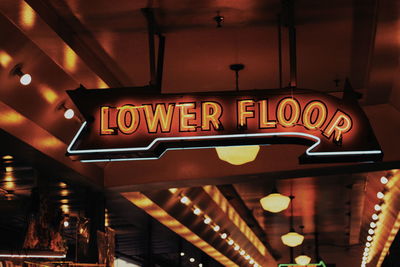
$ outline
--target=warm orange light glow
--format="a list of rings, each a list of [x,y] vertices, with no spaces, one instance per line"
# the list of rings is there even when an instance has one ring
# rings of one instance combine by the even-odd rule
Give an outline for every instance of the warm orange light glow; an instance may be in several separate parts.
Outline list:
[[[110,115],[109,114],[110,112],[109,107],[101,107],[101,119],[100,117],[101,125],[101,134],[104,135],[110,135],[115,134],[115,130],[111,128],[109,128],[109,119]]]
[[[97,86],[100,90],[101,89],[109,88],[109,87],[102,79],[98,77],[97,80]]]
[[[41,85],[40,87],[39,85],[39,90],[44,99],[50,104],[51,104],[55,103],[58,99],[58,97],[57,93],[46,85]]]
[[[75,52],[67,45],[65,43],[63,53],[63,66],[69,71],[73,72],[76,70],[77,60],[77,56]]]
[[[270,212],[277,213],[287,209],[290,203],[290,198],[281,194],[277,193],[273,193],[259,200],[264,210],[266,210]]]
[[[1,158],[4,160],[12,160],[13,158],[14,157],[10,155],[6,155]]]
[[[15,183],[11,181],[8,181],[4,183],[4,189],[7,190],[11,190],[15,189]]]
[[[20,124],[24,121],[24,117],[18,113],[12,110],[8,110],[0,113],[0,122],[9,125],[15,125]]]
[[[4,178],[5,181],[7,182],[11,182],[15,180],[12,174],[11,173],[7,173]]]
[[[310,263],[311,259],[309,256],[305,255],[299,255],[299,256],[295,258],[295,262],[300,265],[303,266],[304,266]]]
[[[125,105],[121,107],[116,108],[118,109],[117,121],[117,125],[120,131],[124,134],[130,134],[134,133],[137,129],[139,124],[139,113],[137,109],[133,106],[127,105]]]
[[[290,232],[286,234],[281,236],[282,243],[290,247],[295,247],[301,245],[304,239],[304,236],[295,232]]]
[[[68,196],[69,192],[68,190],[61,190],[61,194],[60,192],[61,196]]]
[[[262,100],[259,102],[259,106],[260,112],[259,110],[260,116],[260,120],[259,125],[260,123],[260,128],[272,128],[276,127],[276,121],[270,120],[269,119],[268,104],[268,100]]]
[[[300,106],[297,100],[296,100],[292,98],[285,98],[279,102],[277,109],[277,119],[279,123],[280,124],[285,127],[292,127],[296,125],[300,117]],[[290,110],[290,114],[287,118],[287,113],[286,113],[288,106]]]
[[[36,14],[34,10],[24,1],[20,1],[20,8],[19,17],[19,21],[22,27],[26,30],[30,29],[34,26],[36,17]]]
[[[214,129],[218,130],[221,123],[220,120],[219,120],[222,114],[222,107],[219,103],[215,102],[208,101],[202,103],[202,131],[211,130],[211,125],[212,125]]]
[[[155,111],[153,110],[152,105],[144,105],[144,109],[147,126],[150,133],[157,133],[158,127],[162,128],[161,129],[161,132],[170,132],[171,130],[172,121],[174,109],[174,105],[172,104],[168,104],[168,108],[163,104],[156,104]]]
[[[12,61],[12,57],[6,52],[4,50],[0,50],[0,64],[3,68],[7,68],[11,62]]]
[[[308,103],[305,108],[303,114],[303,123],[306,128],[310,130],[316,130],[320,128],[324,123],[327,117],[327,109],[326,107],[322,102],[318,101],[313,101],[309,103]]]
[[[169,188],[168,190],[173,194],[177,192],[178,190],[178,188]]]
[[[225,161],[233,165],[242,165],[249,162],[254,161],[260,149],[260,146],[256,145],[252,146],[242,146],[220,147],[216,147],[216,149],[218,156],[221,160]]]
[[[352,122],[350,117],[344,113],[339,110],[337,110],[333,117],[325,129],[323,133],[327,138],[330,138],[333,134],[333,138],[337,141],[341,140],[342,135],[350,130],[352,126]]]
[[[254,100],[242,100],[238,101],[238,122],[239,126],[244,127],[248,126],[247,125],[247,119],[249,118],[253,118],[254,116],[254,110],[250,110],[246,109],[249,107],[253,107],[254,105]]]
[[[62,206],[61,204],[61,209],[63,212],[64,213],[69,213],[70,212],[70,208],[69,205],[63,204]]]
[[[9,166],[7,167],[5,167],[5,171],[8,172],[12,172],[14,170],[13,167]]]
[[[179,106],[180,108],[180,131],[184,131],[182,132],[189,131],[196,131],[196,126],[189,123],[196,119],[196,113],[194,113],[195,103],[183,103]]]

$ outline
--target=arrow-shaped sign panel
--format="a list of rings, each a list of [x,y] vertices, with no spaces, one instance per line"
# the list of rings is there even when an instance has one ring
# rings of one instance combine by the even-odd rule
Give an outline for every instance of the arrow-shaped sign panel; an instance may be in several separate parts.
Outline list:
[[[142,88],[100,89],[78,89],[67,92],[84,117],[85,121],[69,145],[67,154],[82,161],[107,161],[157,159],[169,149],[205,148],[218,146],[284,144],[298,144],[305,145],[305,153],[299,157],[301,163],[349,161],[376,161],[382,159],[382,152],[366,116],[356,101],[345,101],[323,93],[303,89],[287,90],[260,90],[233,92],[187,94],[159,94],[149,93]]]

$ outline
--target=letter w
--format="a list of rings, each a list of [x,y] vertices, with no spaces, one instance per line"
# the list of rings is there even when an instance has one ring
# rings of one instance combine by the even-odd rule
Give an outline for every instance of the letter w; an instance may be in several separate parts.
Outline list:
[[[165,104],[156,104],[155,112],[151,105],[144,105],[144,109],[147,126],[149,133],[157,133],[158,128],[159,124],[161,128],[161,132],[170,132],[171,128],[172,120],[174,109],[174,104],[168,104],[168,110],[166,110],[166,108]]]

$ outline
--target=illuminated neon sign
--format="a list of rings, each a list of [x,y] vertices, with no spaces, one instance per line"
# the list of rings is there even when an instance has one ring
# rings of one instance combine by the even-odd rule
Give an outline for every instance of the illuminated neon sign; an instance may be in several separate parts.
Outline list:
[[[68,147],[67,154],[82,161],[103,161],[157,159],[169,149],[198,148],[233,145],[270,144],[300,144],[308,147],[300,158],[300,162],[365,161],[374,161],[382,159],[382,152],[365,115],[358,104],[350,104],[332,96],[309,90],[297,89],[293,91],[273,90],[261,90],[234,92],[186,94],[152,94],[133,88],[87,90],[81,88],[67,92],[86,119]]]
[[[279,264],[278,267],[299,267],[303,266],[316,267],[326,267],[325,263],[322,261],[318,262],[320,263],[311,263],[306,265],[292,264]]]

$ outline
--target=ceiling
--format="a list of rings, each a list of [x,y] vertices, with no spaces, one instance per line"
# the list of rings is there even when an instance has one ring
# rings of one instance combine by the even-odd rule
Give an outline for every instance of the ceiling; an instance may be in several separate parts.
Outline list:
[[[361,255],[360,237],[368,224],[366,211],[374,195],[379,189],[379,183],[372,186],[370,182],[380,176],[382,172],[362,173],[365,169],[340,166],[341,171],[335,171],[336,165],[291,168],[297,165],[297,156],[301,148],[284,146],[262,149],[256,161],[238,168],[219,162],[213,150],[171,151],[156,163],[114,163],[106,165],[83,164],[70,161],[65,155],[66,147],[81,124],[79,119],[69,121],[63,119],[59,106],[63,103],[68,107],[73,107],[64,90],[77,88],[81,84],[87,88],[105,88],[148,85],[151,80],[148,35],[148,24],[142,8],[150,8],[154,15],[154,31],[166,37],[162,86],[162,93],[235,90],[235,76],[228,66],[240,62],[246,66],[239,76],[239,90],[279,88],[279,75],[278,16],[281,12],[281,1],[275,0],[200,1],[154,0],[143,1],[71,0],[1,0],[0,5],[0,28],[5,38],[0,39],[0,80],[3,88],[0,92],[0,122],[3,140],[12,140],[11,145],[3,141],[6,152],[21,157],[25,165],[15,165],[16,195],[27,198],[36,178],[35,170],[64,177],[69,181],[98,189],[104,185],[124,191],[147,191],[157,195],[160,190],[170,187],[197,187],[207,184],[215,184],[280,263],[288,260],[288,250],[281,243],[280,236],[289,230],[289,210],[277,215],[263,212],[258,201],[272,190],[273,175],[283,178],[276,181],[279,191],[287,195],[294,194],[294,221],[296,228],[303,224],[306,237],[304,249],[312,254],[314,250],[315,231],[319,233],[321,254],[330,262],[342,267],[360,263]],[[349,78],[354,88],[363,94],[361,102],[377,126],[375,131],[387,141],[385,145],[392,148],[393,155],[397,156],[396,135],[390,128],[390,122],[397,130],[400,89],[398,60],[400,43],[398,0],[343,0],[327,1],[303,0],[295,2],[295,19],[297,34],[297,55],[298,87],[333,93],[341,92],[345,78]],[[141,222],[149,219],[145,213],[117,194],[108,192],[111,225],[117,229],[118,250],[121,255],[135,259],[144,253],[145,229],[142,223],[134,223],[139,217]],[[154,220],[150,220],[155,232],[153,243],[164,264],[176,260],[176,241],[180,239]],[[32,73],[33,83],[28,87],[21,87],[9,73],[14,65],[22,62],[24,71]],[[287,27],[282,28],[283,87],[289,84],[289,65]],[[23,224],[23,215],[17,214],[12,221],[1,217],[0,225],[6,229],[16,220]],[[121,188],[119,180],[131,178],[132,187]],[[225,18],[219,29],[214,19],[218,12]],[[206,256],[183,241],[188,251],[196,251],[196,258]],[[397,157],[396,164],[380,165],[380,169],[399,168]],[[337,261],[337,255],[345,255],[348,260],[344,264]],[[9,209],[11,204],[0,200],[2,210]],[[77,203],[73,205],[77,210],[82,192],[77,189]],[[193,181],[185,182],[184,177],[192,177]],[[155,48],[160,44],[156,36]],[[381,118],[386,114],[388,123]],[[268,169],[270,176],[263,176]]]

